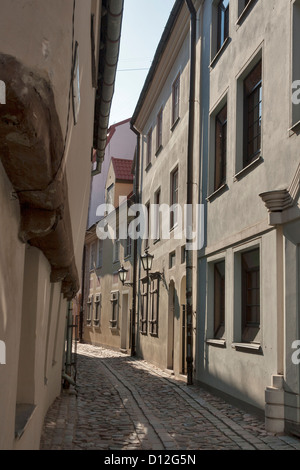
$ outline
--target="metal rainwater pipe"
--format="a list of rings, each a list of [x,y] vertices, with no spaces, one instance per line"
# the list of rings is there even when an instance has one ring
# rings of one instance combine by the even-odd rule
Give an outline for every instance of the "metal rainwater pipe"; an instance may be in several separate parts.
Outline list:
[[[188,206],[193,204],[193,158],[194,136],[195,106],[195,84],[196,62],[196,11],[192,0],[185,0],[190,13],[190,84],[189,107],[188,138],[187,161],[187,200],[186,202]],[[193,385],[193,290],[193,250],[186,250],[186,301],[187,323],[187,385]],[[186,244],[190,243],[189,235],[192,233],[193,225],[193,215],[186,230],[187,235]]]

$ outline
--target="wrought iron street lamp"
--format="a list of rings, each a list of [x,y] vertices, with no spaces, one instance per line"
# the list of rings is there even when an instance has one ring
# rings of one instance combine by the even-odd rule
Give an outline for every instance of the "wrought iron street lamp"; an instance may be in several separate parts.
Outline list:
[[[127,269],[122,265],[120,269],[118,270],[119,278],[122,283],[123,286],[133,286],[133,283],[127,282],[126,281],[127,277],[128,269]]]
[[[154,256],[149,253],[147,249],[146,249],[143,255],[141,255],[141,259],[144,270],[148,273],[152,268],[152,264]]]

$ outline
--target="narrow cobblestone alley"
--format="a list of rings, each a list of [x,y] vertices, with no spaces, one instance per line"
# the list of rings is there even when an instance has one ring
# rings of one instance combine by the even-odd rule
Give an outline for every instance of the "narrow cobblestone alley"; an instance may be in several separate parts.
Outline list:
[[[275,436],[265,431],[263,422],[256,416],[246,413],[203,390],[198,386],[187,387],[184,382],[175,379],[168,374],[143,361],[137,360],[117,352],[85,344],[78,344],[77,375],[78,392],[63,392],[49,410],[45,419],[40,450],[170,450],[300,450],[300,440],[291,436]]]

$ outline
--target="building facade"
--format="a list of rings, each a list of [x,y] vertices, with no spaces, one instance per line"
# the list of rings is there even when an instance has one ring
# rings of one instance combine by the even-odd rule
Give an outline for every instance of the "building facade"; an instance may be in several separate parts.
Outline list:
[[[132,301],[133,251],[132,239],[126,236],[122,237],[120,233],[120,228],[123,224],[122,213],[126,221],[133,191],[133,160],[112,157],[109,166],[105,188],[106,199],[104,203],[108,206],[103,208],[101,220],[87,231],[85,244],[86,248],[85,277],[86,284],[83,341],[92,344],[120,350],[125,353],[129,354],[131,350]],[[119,277],[119,270],[122,266],[128,271],[125,285],[123,285]],[[109,236],[105,235],[109,229]]]
[[[299,274],[296,267],[299,247],[299,237],[297,199],[299,195],[299,159],[297,127],[299,110],[292,100],[292,84],[297,76],[296,53],[299,22],[299,3],[286,1],[272,4],[272,10],[268,1],[224,1],[218,2],[209,1],[204,4],[204,36],[209,47],[203,55],[203,70],[207,67],[210,75],[203,79],[210,99],[201,99],[207,121],[203,144],[203,164],[205,169],[203,203],[206,207],[206,247],[199,253],[198,276],[197,341],[197,379],[202,382],[265,411],[267,429],[277,432],[292,428],[299,422],[299,366],[292,362],[292,345],[299,335]],[[285,225],[287,211],[291,214],[291,222]],[[293,262],[289,259],[293,251]]]
[[[189,152],[193,152],[199,143],[200,131],[195,130],[193,143],[189,143],[189,132],[191,121],[190,78],[194,74],[196,100],[200,90],[196,83],[196,75],[199,83],[199,59],[193,72],[191,65],[190,54],[191,36],[190,32],[191,16],[186,3],[176,1],[157,50],[153,63],[131,122],[139,137],[140,142],[139,163],[139,202],[144,205],[146,214],[145,233],[139,244],[138,254],[142,255],[146,251],[154,258],[151,271],[145,272],[139,256],[136,262],[137,275],[139,282],[137,287],[139,300],[136,319],[137,331],[137,353],[160,367],[178,375],[187,374],[187,333],[188,323],[186,307],[186,298],[187,284],[186,241],[184,229],[184,205],[188,204],[187,183]],[[195,30],[194,46],[200,58],[200,48],[199,27],[196,29],[196,20],[200,18],[199,1],[192,3]],[[195,311],[196,293],[196,252],[190,252],[192,259],[190,270],[193,275],[191,286],[191,299]],[[192,192],[192,203],[196,203],[198,196],[198,187],[191,182]],[[199,159],[194,159],[193,175],[199,174]],[[192,335],[191,348],[195,343],[194,329]],[[199,121],[199,107],[194,112]]]
[[[155,212],[146,222],[151,230],[139,244],[138,255],[135,261],[139,280],[136,315],[138,355],[178,375],[186,373],[189,347],[193,350],[193,374],[196,381],[256,408],[265,414],[267,429],[276,432],[291,431],[299,434],[299,333],[299,155],[298,151],[299,119],[299,68],[297,52],[299,41],[299,1],[276,2],[271,8],[266,0],[208,0],[201,2],[175,2],[131,122],[139,137],[139,199],[148,209],[154,205],[193,204],[195,221],[195,208],[198,203],[204,212],[200,233],[205,242],[190,254],[185,248],[185,237],[175,235],[179,217],[178,210],[161,217]],[[144,272],[140,258],[145,250],[153,256],[151,271]],[[185,324],[191,299],[193,321]],[[163,237],[159,231],[167,227],[168,236]],[[192,153],[192,178],[189,158]]]
[[[103,159],[103,143],[106,139],[108,123],[104,117],[114,89],[103,84],[103,77],[115,73],[115,68],[106,69],[106,61],[117,59],[122,16],[123,2],[90,0],[78,1],[67,0],[12,2],[4,0],[1,4],[0,33],[0,81],[5,84],[5,101],[1,100],[0,111],[0,195],[2,211],[0,266],[1,285],[0,328],[1,345],[5,345],[5,361],[0,360],[0,449],[38,449],[44,417],[49,406],[60,393],[65,362],[64,353],[66,318],[72,300],[78,291],[91,182],[91,149],[95,148],[97,163]],[[106,31],[117,40],[112,44],[107,41]]]

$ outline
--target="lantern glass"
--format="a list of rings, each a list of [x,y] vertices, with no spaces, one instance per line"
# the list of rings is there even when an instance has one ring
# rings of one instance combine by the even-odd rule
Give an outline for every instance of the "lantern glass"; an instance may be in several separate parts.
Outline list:
[[[122,266],[119,270],[118,272],[119,274],[119,278],[122,283],[124,283],[126,281],[127,275],[128,270],[126,269]]]
[[[145,252],[141,257],[142,262],[144,270],[149,271],[150,271],[152,267],[152,263],[154,256],[148,253],[148,251],[145,251]]]

